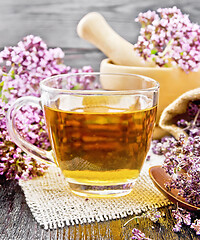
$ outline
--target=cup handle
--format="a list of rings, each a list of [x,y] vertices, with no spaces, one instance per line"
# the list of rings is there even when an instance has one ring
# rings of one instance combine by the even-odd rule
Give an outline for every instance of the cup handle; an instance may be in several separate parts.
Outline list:
[[[12,139],[21,149],[32,157],[40,161],[44,162],[48,164],[55,164],[53,154],[52,156],[52,151],[47,151],[36,146],[35,146],[24,139],[18,132],[16,128],[15,121],[14,122],[17,111],[23,106],[29,103],[31,106],[35,106],[41,108],[41,103],[40,98],[35,97],[31,96],[26,96],[18,99],[12,104],[8,110],[6,115],[7,125],[7,129],[9,134]]]

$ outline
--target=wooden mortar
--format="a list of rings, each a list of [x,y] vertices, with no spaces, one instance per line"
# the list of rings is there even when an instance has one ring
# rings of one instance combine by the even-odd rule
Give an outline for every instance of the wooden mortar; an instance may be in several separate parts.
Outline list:
[[[149,77],[159,82],[160,86],[159,103],[158,107],[157,120],[157,125],[161,115],[163,110],[178,97],[187,91],[200,87],[200,71],[196,72],[192,72],[186,73],[179,68],[152,67],[148,67],[126,66],[113,64],[110,59],[104,59],[101,63],[100,68],[100,72],[105,73],[110,73],[108,72],[117,73],[128,73],[141,75]],[[117,81],[113,81],[110,78],[109,81],[104,81],[103,77],[101,83],[104,89],[116,89],[114,90],[122,89],[131,89],[135,82],[132,83],[133,85],[129,82],[128,83],[122,78]],[[154,134],[154,138],[159,138],[166,134],[165,132],[160,130],[158,126]]]

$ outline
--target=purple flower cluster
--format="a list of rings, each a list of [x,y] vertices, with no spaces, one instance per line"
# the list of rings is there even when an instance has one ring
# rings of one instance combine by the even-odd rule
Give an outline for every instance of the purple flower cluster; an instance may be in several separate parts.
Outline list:
[[[22,137],[26,139],[29,142],[37,146],[46,150],[50,150],[50,143],[49,141],[45,123],[42,110],[32,106],[25,106],[20,109],[20,110],[16,115],[16,119],[15,121],[18,131]]]
[[[191,224],[191,216],[190,212],[187,211],[181,208],[177,208],[176,210],[172,210],[172,214],[174,218],[176,221],[176,223],[173,229],[176,232],[180,232],[181,230],[182,225],[183,223],[188,226],[192,225]]]
[[[200,101],[189,101],[185,116],[187,120],[183,119],[179,120],[176,124],[180,127],[183,127],[185,131],[189,136],[186,142],[182,135],[177,142],[174,138],[166,138],[162,139],[160,143],[155,144],[154,151],[156,154],[161,153],[165,154],[164,168],[169,174],[173,176],[173,181],[167,186],[170,188],[175,188],[180,189],[180,194],[190,203],[196,206],[200,206],[200,178],[199,180],[200,172],[200,115]]]
[[[170,151],[171,147],[174,147],[175,142],[176,144],[176,139],[174,139],[174,138],[170,136],[166,136],[159,140],[153,140],[152,143],[152,150],[154,154],[161,155],[165,154],[166,152]]]
[[[144,233],[139,230],[135,228],[132,230],[133,237],[132,235],[131,239],[136,240],[151,240],[151,239],[146,237]]]
[[[71,67],[67,67],[62,63],[64,55],[63,51],[59,48],[52,49],[48,49],[46,44],[40,37],[36,37],[32,35],[29,35],[19,42],[17,46],[11,47],[5,47],[3,51],[0,52],[0,62],[5,64],[3,70],[2,82],[4,82],[4,89],[9,90],[6,95],[5,91],[4,94],[10,99],[28,95],[39,96],[39,82],[47,77],[58,74],[68,73]]]
[[[180,136],[180,138],[175,142],[171,144],[170,148],[165,153],[165,159],[163,165],[163,167],[168,174],[171,175],[172,179],[166,186],[169,190],[173,188],[174,189],[179,189],[180,196],[184,197],[187,202],[196,206],[200,208],[200,178],[199,180],[200,172],[200,136],[190,137],[185,142],[185,136]]]
[[[191,224],[191,228],[193,228],[196,232],[197,235],[200,235],[200,219],[196,219],[194,222],[194,223]]]
[[[21,179],[29,179],[33,177],[42,175],[48,167],[45,164],[39,163],[36,160],[32,159],[28,156],[19,148],[13,143],[9,136],[7,131],[5,115],[8,107],[8,104],[4,104],[6,103],[1,101],[3,100],[0,97],[0,175],[4,175],[5,176],[7,180],[14,179],[16,180]]]
[[[186,112],[182,118],[178,120],[177,119],[176,125],[183,129],[188,136],[191,137],[200,136],[200,101],[198,100],[194,101],[189,101],[188,104],[186,111]],[[158,155],[162,155],[169,151],[170,151],[170,149],[174,147],[174,144],[176,144],[176,140],[171,136],[168,136],[164,137],[160,140],[154,140],[153,143],[153,152]]]
[[[146,218],[150,219],[153,223],[157,223],[162,216],[163,216],[160,211],[157,210],[157,209],[153,209],[146,212],[148,213],[144,214],[146,215]]]
[[[166,186],[169,190],[173,188],[174,189],[179,189],[179,194],[184,197],[187,202],[196,206],[200,208],[200,100],[189,102],[187,108],[186,112],[183,118],[177,121],[177,126],[182,127],[189,137],[186,140],[185,136],[182,136],[177,140],[170,136],[162,138],[161,140],[154,140],[152,149],[154,153],[160,155],[164,155],[165,157],[163,166],[166,172],[171,175],[172,179]],[[177,221],[173,231],[179,232],[181,229],[183,223],[192,227],[196,232],[196,234],[200,234],[200,222],[197,218],[191,226],[191,221],[188,211],[186,214],[185,210],[178,208],[177,210],[173,211],[173,215]]]
[[[138,42],[134,45],[134,49],[138,52],[138,54],[146,60],[154,61],[157,65],[161,67],[165,67],[178,66],[186,72],[193,71],[198,71],[200,66],[200,26],[197,24],[191,22],[188,15],[182,13],[176,6],[172,8],[158,8],[157,13],[154,11],[148,11],[144,13],[140,13],[138,17],[136,18],[136,22],[140,22],[141,24],[140,36],[138,38]]]
[[[5,115],[8,108],[15,99],[20,97],[29,95],[36,96],[40,96],[39,85],[40,81],[53,75],[68,73],[83,72],[93,72],[93,69],[89,66],[85,66],[81,69],[71,69],[71,67],[64,65],[63,62],[64,53],[60,48],[48,49],[46,43],[41,38],[30,35],[26,37],[14,47],[5,47],[3,51],[0,52],[0,62],[2,63],[2,67],[0,70],[1,77],[0,82],[0,174],[5,176],[8,179],[17,179],[21,178],[26,179],[43,174],[47,166],[34,160],[28,156],[19,148],[13,143],[8,134],[6,124]],[[42,111],[32,106],[26,106],[21,109],[17,115],[16,120],[16,125],[21,135],[28,141],[37,146],[45,149],[49,149],[50,145],[47,133],[45,127],[44,119]],[[80,82],[78,80],[69,85],[72,89],[79,85],[79,88],[89,88],[89,82],[84,81]]]
[[[177,126],[178,126],[184,129],[184,130],[188,135],[192,137],[196,136],[200,136],[200,100],[195,100],[197,101],[190,101],[188,104],[186,112],[186,119],[181,119],[177,121]]]
[[[200,219],[195,219],[193,223],[192,222],[192,218],[191,213],[181,208],[177,208],[176,210],[172,210],[172,215],[176,221],[176,223],[173,229],[176,232],[180,232],[183,224],[187,225],[188,226],[196,231],[196,235],[200,235]]]

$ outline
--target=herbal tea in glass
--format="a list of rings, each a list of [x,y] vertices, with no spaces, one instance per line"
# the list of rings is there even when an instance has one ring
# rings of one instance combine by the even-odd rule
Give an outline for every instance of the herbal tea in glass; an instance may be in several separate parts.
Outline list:
[[[145,77],[128,74],[109,74],[89,73],[84,74],[60,75],[44,80],[41,85],[42,94],[41,99],[44,111],[46,123],[52,148],[50,160],[55,162],[59,166],[68,182],[71,189],[74,193],[85,196],[119,196],[127,194],[132,190],[134,182],[138,177],[149,149],[156,117],[158,93],[158,85],[156,81]],[[65,89],[67,83],[77,77],[81,79],[91,77],[95,78],[100,81],[102,77],[111,78],[119,78],[131,78],[135,83],[133,90],[105,90],[100,89],[92,90],[69,90]]]

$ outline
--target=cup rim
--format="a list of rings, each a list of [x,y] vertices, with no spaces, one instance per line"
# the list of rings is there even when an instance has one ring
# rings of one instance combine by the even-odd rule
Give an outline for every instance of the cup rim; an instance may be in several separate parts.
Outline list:
[[[44,91],[50,92],[53,93],[66,93],[75,95],[79,94],[80,95],[127,95],[142,92],[150,92],[154,91],[154,92],[159,90],[160,86],[159,82],[149,77],[137,74],[125,73],[113,73],[89,72],[85,72],[83,73],[74,73],[60,74],[45,78],[45,79],[40,82],[40,88]],[[77,76],[80,75],[107,75],[107,76],[111,75],[132,76],[142,78],[146,80],[146,81],[150,81],[155,83],[155,86],[153,87],[141,89],[127,90],[104,90],[100,89],[90,90],[77,90],[59,89],[55,88],[45,85],[45,83],[55,78],[71,76]]]

